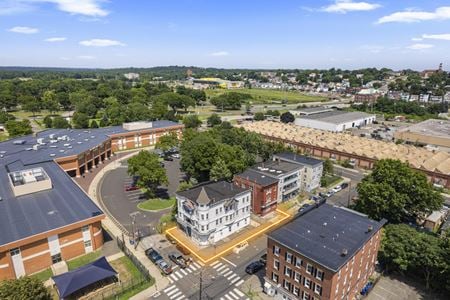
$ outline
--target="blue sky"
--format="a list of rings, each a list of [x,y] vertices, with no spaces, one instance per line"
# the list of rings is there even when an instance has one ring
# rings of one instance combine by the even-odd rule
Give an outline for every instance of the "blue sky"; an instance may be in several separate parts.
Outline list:
[[[443,61],[445,69],[450,69],[450,1],[416,0],[332,0],[328,1],[272,0],[161,0],[0,0],[0,65],[5,66],[98,67],[146,67],[166,65],[192,65],[206,67],[247,68],[338,68],[387,67],[395,69],[411,68],[416,69],[433,68]]]

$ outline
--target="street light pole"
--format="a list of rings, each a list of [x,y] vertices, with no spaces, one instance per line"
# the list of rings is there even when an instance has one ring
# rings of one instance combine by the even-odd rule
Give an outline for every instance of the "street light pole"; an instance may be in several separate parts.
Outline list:
[[[349,183],[348,198],[347,207],[351,206],[350,205],[351,191],[351,182],[352,184],[351,179]]]

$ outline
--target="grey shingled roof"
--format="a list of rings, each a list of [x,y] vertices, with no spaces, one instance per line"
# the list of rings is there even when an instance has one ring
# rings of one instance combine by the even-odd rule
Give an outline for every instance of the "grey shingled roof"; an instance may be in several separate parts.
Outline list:
[[[279,179],[275,177],[270,176],[262,174],[258,172],[253,169],[249,168],[242,173],[235,175],[237,176],[255,183],[262,186],[268,186],[277,183]]]
[[[206,204],[219,202],[225,200],[230,199],[244,192],[248,191],[248,189],[242,188],[234,184],[224,181],[219,181],[217,182],[209,183],[197,186],[187,190],[179,192],[176,194],[199,204]]]
[[[289,223],[275,230],[269,234],[270,238],[330,270],[337,272],[384,224],[385,220],[378,222],[370,219],[365,216],[345,208],[337,207],[328,204],[324,204],[319,207],[312,210],[296,218]],[[347,249],[347,255],[341,256],[343,249]],[[368,230],[369,226],[373,228],[371,231]]]

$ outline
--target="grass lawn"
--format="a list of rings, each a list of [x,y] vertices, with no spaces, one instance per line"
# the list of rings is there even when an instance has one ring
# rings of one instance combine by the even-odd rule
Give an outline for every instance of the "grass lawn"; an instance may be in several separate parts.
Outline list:
[[[94,261],[100,257],[101,255],[101,251],[96,251],[84,255],[69,261],[67,261],[67,263],[69,271],[80,267]]]
[[[258,88],[251,89],[246,88],[246,89],[227,90],[221,89],[209,89],[205,90],[207,96],[212,97],[225,93],[232,91],[248,94],[253,97],[252,104],[262,104],[271,103],[272,101],[276,101],[280,102],[283,100],[287,100],[291,104],[301,103],[308,102],[318,102],[327,100],[327,97],[308,95],[300,92],[294,91],[285,91],[265,89],[256,89]]]
[[[44,282],[51,278],[53,275],[51,268],[44,270],[38,273],[32,275],[29,277],[36,278],[41,281]]]
[[[326,188],[333,187],[339,182],[343,180],[343,178],[339,176],[335,175],[324,175],[321,180],[321,186]]]
[[[138,204],[138,208],[142,210],[148,210],[152,211],[155,210],[159,210],[169,208],[173,206],[175,204],[176,200],[174,197],[170,197],[172,198],[166,199],[156,198],[147,200]]]
[[[31,112],[20,110],[18,111],[11,112],[11,114],[12,114],[18,118],[29,118],[33,117],[33,113]],[[45,117],[45,116],[50,114],[50,112],[46,110],[41,110],[40,112],[36,112],[35,115],[37,117]],[[53,112],[52,115],[61,115],[66,112],[64,111],[56,111],[58,112]]]
[[[4,133],[0,133],[0,142],[8,139],[8,134]]]

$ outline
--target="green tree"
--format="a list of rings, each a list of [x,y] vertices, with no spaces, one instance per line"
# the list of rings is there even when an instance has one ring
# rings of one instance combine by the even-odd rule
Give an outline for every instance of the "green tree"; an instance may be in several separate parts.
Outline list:
[[[71,127],[68,121],[64,118],[60,116],[55,116],[53,119],[52,123],[52,127],[55,128],[60,128],[64,129],[71,128]]]
[[[99,126],[96,120],[92,120],[90,126],[90,128],[99,128]]]
[[[11,120],[6,122],[5,127],[10,137],[14,137],[26,135],[32,133],[32,128],[29,120],[27,119],[23,119],[25,120],[19,121]]]
[[[334,173],[334,166],[331,160],[330,159],[326,159],[323,163],[323,172],[324,174],[328,174],[330,175]]]
[[[179,145],[179,140],[177,135],[175,132],[171,132],[168,134],[164,135],[159,138],[157,144],[156,142],[155,148],[160,149],[164,151],[166,151],[173,147],[175,147]]]
[[[16,119],[14,115],[8,113],[3,111],[0,111],[0,124],[4,124],[8,121],[10,120],[14,120]]]
[[[434,190],[431,184],[423,173],[411,169],[408,164],[397,160],[385,159],[376,162],[373,171],[358,184],[357,189],[359,197],[355,205],[355,209],[361,212],[368,214],[370,218],[377,219],[386,218],[389,222],[396,223],[408,220],[414,220],[429,214],[434,210],[441,208],[443,203],[443,198],[438,192]]]
[[[265,120],[265,116],[263,112],[256,112],[254,115],[254,121],[260,121]]]
[[[193,129],[200,127],[200,126],[202,123],[202,122],[197,115],[193,114],[189,114],[191,115],[188,115],[183,118],[183,124],[184,124],[186,128],[195,128]]]
[[[49,291],[43,284],[40,280],[32,277],[22,277],[18,279],[8,280],[2,281],[0,284],[0,299],[11,300],[24,300],[28,299],[41,300],[50,300],[52,299],[51,295]]]
[[[219,125],[223,122],[222,121],[219,115],[214,113],[212,115],[208,117],[207,121],[207,125],[210,127],[217,126],[215,125]]]
[[[32,97],[27,97],[26,100],[23,105],[23,109],[26,111],[32,112],[34,118],[37,115],[35,114],[41,111],[41,106],[39,102],[36,98]]]
[[[159,158],[157,154],[146,151],[140,151],[138,154],[132,157],[128,161],[128,174],[134,176],[138,177],[137,185],[142,188],[146,188],[148,193],[150,197],[153,197],[158,186],[168,183],[168,179],[166,173],[165,168],[160,165]]]
[[[193,187],[193,184],[191,182],[187,181],[182,181],[179,185],[177,191],[179,192],[187,190]]]
[[[210,171],[210,179],[216,181],[224,179],[229,179],[233,176],[232,175],[231,171],[228,169],[227,165],[223,159],[219,157],[214,163]]]
[[[295,118],[293,114],[289,112],[284,112],[286,113],[281,114],[280,119],[282,123],[291,123],[295,121]]]
[[[43,122],[46,128],[52,128],[53,121],[51,116],[49,115],[48,115],[44,117]]]
[[[81,128],[88,128],[89,126],[89,118],[85,113],[75,112],[72,119],[72,123],[74,124],[74,128],[80,129]]]
[[[188,176],[196,178],[199,181],[204,181],[209,179],[209,172],[214,162],[215,162],[218,151],[218,142],[210,135],[197,133],[190,137],[189,136],[190,132],[186,132],[181,147],[181,166]]]
[[[59,110],[59,106],[60,106],[59,102],[57,100],[56,95],[54,91],[45,91],[42,97],[43,106],[52,114],[57,111]]]

